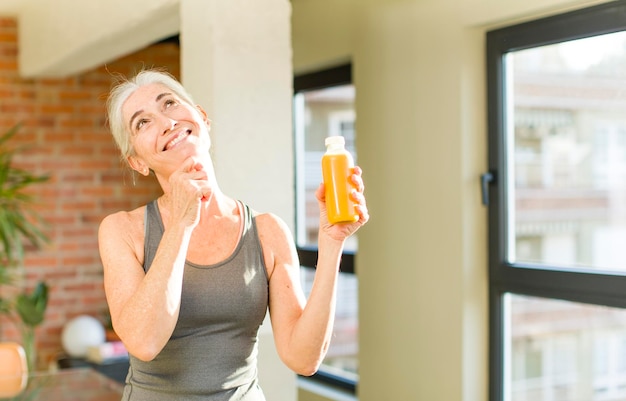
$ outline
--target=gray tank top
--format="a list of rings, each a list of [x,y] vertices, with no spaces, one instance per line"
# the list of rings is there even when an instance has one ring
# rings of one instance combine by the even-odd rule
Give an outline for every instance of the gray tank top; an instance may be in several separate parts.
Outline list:
[[[153,361],[145,362],[130,356],[130,366],[122,401],[265,401],[264,396],[258,384],[257,371],[257,332],[264,319],[268,305],[268,279],[254,218],[248,206],[242,204],[243,232],[235,251],[225,261],[212,265],[197,265],[189,262],[185,264],[180,312],[177,324],[170,340]],[[144,270],[149,270],[163,234],[163,225],[156,201],[151,201],[146,209]]]

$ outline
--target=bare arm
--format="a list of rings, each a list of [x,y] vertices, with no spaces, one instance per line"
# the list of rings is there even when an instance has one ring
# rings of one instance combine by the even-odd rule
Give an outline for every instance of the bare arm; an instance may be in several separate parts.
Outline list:
[[[135,248],[127,234],[130,221],[128,213],[118,213],[104,219],[99,229],[99,240],[100,252],[104,267],[104,285],[113,325],[115,330],[131,354],[142,360],[151,360],[159,353],[170,337],[177,322],[180,304],[185,257],[190,233],[178,224],[165,231],[161,243],[149,272],[145,274],[142,266],[136,256]]]
[[[332,334],[336,303],[336,295],[340,261],[345,239],[354,233],[369,218],[362,193],[363,187],[358,167],[353,178],[356,191],[353,198],[358,204],[357,208],[360,218],[358,222],[349,224],[330,225],[327,221],[323,185],[318,188],[316,195],[320,204],[320,229],[318,239],[318,261],[313,285],[309,298],[305,300],[299,281],[299,264],[294,244],[286,226],[275,217],[263,216],[265,234],[261,234],[267,265],[272,267],[270,278],[270,313],[277,350],[283,361],[289,368],[302,375],[310,375],[316,372],[327,352]]]

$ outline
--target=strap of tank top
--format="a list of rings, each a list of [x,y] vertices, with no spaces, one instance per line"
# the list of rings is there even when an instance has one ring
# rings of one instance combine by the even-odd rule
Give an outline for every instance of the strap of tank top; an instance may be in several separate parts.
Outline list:
[[[145,272],[149,270],[156,253],[159,244],[163,234],[163,230],[158,209],[157,201],[153,200],[146,205],[145,218],[144,247],[144,263],[143,267]]]

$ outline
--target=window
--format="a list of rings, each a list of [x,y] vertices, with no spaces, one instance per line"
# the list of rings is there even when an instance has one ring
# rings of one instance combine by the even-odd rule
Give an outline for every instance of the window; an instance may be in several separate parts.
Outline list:
[[[487,34],[489,173],[482,177],[491,183],[486,199],[489,209],[490,349],[490,401],[597,401],[626,399],[626,169],[626,1],[616,1],[585,9],[492,31]]]
[[[319,72],[297,76],[294,81],[294,118],[296,189],[296,242],[302,269],[301,276],[307,297],[312,284],[315,264],[317,260],[317,236],[319,224],[319,210],[314,193],[322,180],[321,167],[321,158],[325,151],[324,139],[331,135],[343,135],[346,140],[346,149],[351,152],[356,162],[357,156],[354,147],[355,134],[354,87],[351,82],[351,65],[345,65]],[[354,391],[358,378],[358,283],[354,270],[354,255],[357,249],[357,239],[355,235],[346,242],[339,280],[337,306],[333,337],[327,356],[315,378]]]

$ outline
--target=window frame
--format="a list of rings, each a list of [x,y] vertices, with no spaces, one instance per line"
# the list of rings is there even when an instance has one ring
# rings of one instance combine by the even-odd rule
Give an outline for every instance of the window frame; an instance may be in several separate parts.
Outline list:
[[[507,218],[508,214],[507,193],[508,184],[506,129],[506,84],[505,55],[510,52],[593,36],[626,30],[626,0],[619,0],[494,30],[487,33],[486,42],[488,157],[488,172],[492,177],[486,199],[488,207],[489,330],[489,401],[502,401],[504,397],[504,374],[505,318],[504,295],[510,293],[620,308],[626,308],[626,273],[564,268],[554,266],[507,262]]]
[[[352,63],[347,63],[318,71],[300,74],[294,76],[293,83],[293,96],[301,92],[326,88],[348,84],[352,84]],[[309,377],[315,380],[350,392],[355,394],[357,382],[322,370]],[[318,248],[314,246],[302,246],[296,245],[297,251],[301,266],[308,266],[315,268],[317,261]],[[354,265],[355,257],[355,252],[344,250],[342,254],[340,269],[342,273],[355,274],[355,269]],[[296,207],[298,203],[294,198]],[[295,222],[297,228],[298,221]],[[296,167],[294,163],[294,172]]]

